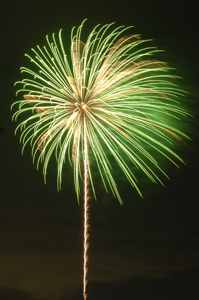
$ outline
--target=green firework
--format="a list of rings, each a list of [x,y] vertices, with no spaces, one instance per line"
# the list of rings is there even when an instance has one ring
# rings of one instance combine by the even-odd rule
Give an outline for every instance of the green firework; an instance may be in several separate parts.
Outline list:
[[[110,153],[119,165],[132,186],[141,194],[133,168],[139,169],[154,182],[161,182],[158,174],[160,170],[167,177],[155,157],[154,152],[159,153],[177,166],[177,161],[183,161],[171,148],[174,139],[181,140],[188,137],[178,129],[181,117],[187,116],[186,112],[179,104],[179,98],[184,96],[184,92],[174,83],[177,77],[170,74],[171,69],[164,63],[150,58],[158,51],[155,47],[148,46],[151,40],[141,40],[138,35],[129,35],[125,33],[128,28],[121,26],[110,32],[112,24],[108,24],[104,26],[96,26],[90,34],[85,42],[81,41],[83,22],[77,29],[73,28],[71,35],[71,60],[67,56],[62,40],[62,30],[57,38],[53,33],[51,40],[47,37],[47,46],[32,49],[34,56],[26,55],[33,64],[33,70],[24,67],[20,68],[22,73],[28,74],[28,78],[18,82],[22,87],[18,92],[23,93],[23,99],[13,103],[19,105],[19,110],[13,114],[15,121],[22,112],[31,115],[17,126],[16,131],[22,130],[20,140],[23,145],[22,151],[29,142],[32,147],[33,161],[37,161],[37,167],[43,162],[43,173],[46,181],[47,169],[51,156],[55,155],[57,162],[57,188],[61,188],[64,163],[70,162],[74,169],[74,182],[78,200],[80,193],[80,185],[83,175],[82,161],[86,154],[88,177],[95,196],[95,190],[92,175],[92,167],[88,159],[92,155],[92,164],[96,164],[106,190],[110,187],[114,195],[122,203],[113,174],[109,157]],[[84,154],[84,141],[86,137],[88,151]],[[132,165],[126,162],[131,161]]]

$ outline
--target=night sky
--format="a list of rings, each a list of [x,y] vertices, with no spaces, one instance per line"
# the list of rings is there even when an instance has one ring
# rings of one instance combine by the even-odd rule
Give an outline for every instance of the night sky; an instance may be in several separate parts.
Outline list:
[[[172,1],[122,0],[110,1],[106,0],[50,1],[43,0],[21,1],[2,0],[0,8],[1,54],[0,158],[0,300],[82,300],[83,250],[83,206],[82,197],[78,206],[73,185],[72,169],[68,167],[64,170],[62,191],[58,193],[56,189],[56,165],[54,160],[50,163],[46,186],[43,181],[42,168],[38,172],[33,164],[29,146],[22,157],[19,136],[14,136],[15,123],[11,121],[12,113],[9,106],[16,100],[14,82],[22,78],[19,68],[27,65],[28,61],[24,54],[31,53],[30,48],[46,44],[45,38],[47,34],[57,33],[61,27],[68,42],[73,25],[79,26],[83,20],[87,18],[84,31],[85,37],[99,23],[104,24],[115,22],[117,26],[124,25],[134,25],[132,32],[154,40],[153,45],[167,52],[161,53],[161,60],[169,62],[171,67],[178,68],[176,74],[184,78],[180,84],[188,93],[183,105],[195,117],[184,120],[183,129],[192,140],[180,145],[176,144],[176,150],[186,163],[178,169],[166,162],[162,163],[171,180],[164,179],[165,187],[148,182],[142,174],[139,175],[140,185],[144,196],[142,200],[121,174],[119,178],[119,189],[124,203],[123,207],[111,194],[106,194],[99,180],[97,187],[97,201],[91,198],[90,219],[90,237],[88,283],[88,299],[103,300],[125,300],[129,299],[140,300],[186,300],[199,299],[199,242],[198,234],[199,226],[198,211],[199,189],[199,150],[198,119],[199,115],[198,82],[198,19],[197,4],[192,5],[190,1]]]

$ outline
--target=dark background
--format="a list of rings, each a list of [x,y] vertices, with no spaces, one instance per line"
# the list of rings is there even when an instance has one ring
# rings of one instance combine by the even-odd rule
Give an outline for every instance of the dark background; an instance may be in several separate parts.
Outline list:
[[[199,295],[198,281],[199,277],[198,236],[199,223],[198,218],[199,181],[198,166],[199,141],[198,136],[198,52],[198,19],[197,2],[185,1],[129,1],[125,0],[121,1],[59,1],[7,1],[3,0],[0,7],[1,53],[0,146],[0,300],[27,300],[70,300],[82,299],[83,237],[83,211],[82,198],[79,207],[74,192],[72,170],[65,171],[62,192],[56,193],[56,165],[50,163],[46,186],[43,182],[42,170],[36,171],[36,167],[33,163],[28,146],[22,157],[19,136],[14,136],[15,124],[11,122],[12,113],[9,106],[17,99],[15,95],[17,88],[12,85],[21,78],[19,68],[27,63],[24,53],[31,53],[30,48],[45,44],[45,36],[63,28],[66,40],[70,41],[70,32],[73,26],[79,26],[83,19],[88,18],[84,31],[86,35],[99,23],[104,24],[114,22],[118,25],[134,25],[133,34],[141,33],[143,38],[152,38],[156,47],[166,50],[162,55],[162,61],[168,61],[172,67],[176,67],[178,75],[184,78],[181,85],[188,93],[185,103],[188,111],[195,116],[186,121],[183,129],[193,140],[179,146],[179,153],[186,163],[178,169],[166,164],[166,169],[171,181],[164,179],[165,187],[152,185],[143,179],[141,186],[144,198],[140,198],[134,189],[123,179],[118,186],[125,205],[121,206],[117,200],[98,186],[98,201],[91,199],[90,218],[90,238],[88,282],[89,299],[104,299],[165,300],[198,299]]]

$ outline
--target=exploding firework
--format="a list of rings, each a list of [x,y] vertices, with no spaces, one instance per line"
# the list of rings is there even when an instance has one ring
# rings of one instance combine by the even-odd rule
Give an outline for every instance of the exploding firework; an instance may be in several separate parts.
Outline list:
[[[22,129],[20,140],[23,145],[22,151],[29,142],[32,147],[33,161],[37,161],[37,167],[43,162],[43,172],[45,181],[50,158],[54,154],[57,161],[57,188],[61,190],[63,166],[68,162],[74,167],[74,183],[78,201],[79,201],[81,180],[84,184],[84,288],[83,293],[86,300],[88,232],[88,186],[91,186],[94,196],[96,196],[90,159],[92,155],[92,165],[96,165],[105,188],[108,192],[108,185],[116,198],[122,202],[112,170],[109,154],[111,154],[120,167],[132,186],[133,186],[142,197],[133,168],[139,169],[154,182],[162,182],[158,175],[160,171],[167,176],[161,168],[154,153],[159,153],[176,165],[176,161],[183,161],[171,148],[173,139],[180,141],[187,136],[178,129],[179,118],[187,116],[186,112],[179,104],[177,100],[185,94],[174,82],[176,77],[170,74],[170,68],[164,63],[149,58],[158,51],[155,47],[145,46],[151,40],[141,40],[140,35],[124,34],[129,28],[119,27],[111,31],[112,24],[95,27],[85,42],[81,41],[83,22],[77,29],[73,28],[71,36],[71,60],[66,54],[62,39],[62,31],[60,30],[58,40],[53,33],[51,42],[47,35],[47,45],[42,48],[37,45],[37,50],[33,49],[33,57],[27,55],[33,64],[33,70],[22,67],[21,72],[29,75],[27,79],[17,82],[23,85],[18,92],[22,92],[24,99],[13,103],[19,105],[18,111],[12,116],[16,120],[19,115],[25,113],[30,113],[30,116],[19,124],[15,130]],[[175,127],[167,120],[175,120]],[[128,165],[130,160],[133,165]]]

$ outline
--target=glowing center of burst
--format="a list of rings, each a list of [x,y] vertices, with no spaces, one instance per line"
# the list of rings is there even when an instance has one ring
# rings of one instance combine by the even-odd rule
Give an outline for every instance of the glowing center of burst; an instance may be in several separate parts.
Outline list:
[[[84,104],[82,104],[81,107],[82,110],[85,110],[86,109],[86,105]]]

